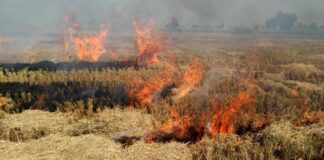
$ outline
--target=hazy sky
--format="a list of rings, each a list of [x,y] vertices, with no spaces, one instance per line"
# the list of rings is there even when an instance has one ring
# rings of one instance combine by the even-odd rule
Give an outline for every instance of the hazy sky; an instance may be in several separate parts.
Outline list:
[[[82,23],[92,24],[99,23],[110,23],[117,26],[123,24],[131,24],[131,19],[146,19],[151,18],[162,24],[173,16],[177,16],[182,24],[193,24],[197,23],[212,24],[219,24],[223,23],[230,24],[263,24],[265,20],[273,16],[277,11],[282,10],[291,13],[296,13],[299,22],[309,23],[310,22],[315,22],[319,24],[324,24],[324,0],[0,0],[0,31],[10,28],[21,28],[36,29],[56,28],[62,25],[63,15],[67,13],[73,15],[76,19]]]

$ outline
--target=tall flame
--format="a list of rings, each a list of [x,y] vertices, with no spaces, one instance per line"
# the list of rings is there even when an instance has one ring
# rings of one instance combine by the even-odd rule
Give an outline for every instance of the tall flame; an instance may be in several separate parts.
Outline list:
[[[74,40],[74,35],[79,26],[79,25],[75,20],[71,20],[71,16],[69,14],[65,14],[64,17],[63,35],[62,36],[64,51],[64,52],[68,61],[69,60],[72,58],[70,54],[71,54],[71,50],[73,46]]]
[[[140,104],[150,104],[154,98],[155,94],[172,81],[172,75],[174,71],[174,70],[173,66],[167,64],[163,66],[163,72],[145,81],[141,79],[135,78],[131,79],[128,83],[130,86],[129,94],[128,94],[132,102],[133,101],[139,101]]]
[[[196,59],[194,60],[193,60],[191,64],[186,67],[183,77],[180,78],[177,83],[178,83],[178,87],[172,90],[172,91],[174,95],[172,98],[174,100],[178,100],[185,96],[194,89],[194,86],[198,84],[203,78],[204,70],[203,65]]]
[[[94,62],[98,61],[98,60],[102,54],[106,52],[105,44],[105,40],[108,34],[108,27],[102,27],[101,31],[96,35],[86,35],[76,34],[76,30],[79,28],[79,24],[75,21],[70,21],[71,17],[69,15],[65,15],[64,18],[64,33],[63,37],[64,47],[64,52],[68,55],[72,47],[70,46],[73,46],[76,53],[77,59],[80,61],[87,61]]]
[[[141,24],[139,21],[135,21],[134,20],[133,25],[135,29],[135,44],[137,52],[137,57],[136,59],[137,63],[142,64],[140,63],[150,64],[159,62],[157,55],[157,53],[161,51],[162,47],[161,39],[160,38],[160,34],[154,34],[152,30],[153,30],[153,21],[151,20],[147,22],[147,24],[142,29]]]
[[[213,120],[209,129],[211,135],[215,135],[219,133],[235,133],[237,128],[237,124],[236,119],[241,110],[244,106],[252,103],[253,101],[253,92],[250,88],[246,91],[240,91],[238,95],[237,96],[232,98],[229,104],[229,106],[221,110],[216,112],[212,118]]]
[[[100,32],[98,35],[94,35],[80,36],[74,38],[74,43],[77,54],[77,56],[78,60],[83,61],[89,61],[94,62],[98,61],[98,60],[102,54],[106,52],[105,46],[104,45],[106,37],[108,33],[108,28],[106,27],[104,27]]]

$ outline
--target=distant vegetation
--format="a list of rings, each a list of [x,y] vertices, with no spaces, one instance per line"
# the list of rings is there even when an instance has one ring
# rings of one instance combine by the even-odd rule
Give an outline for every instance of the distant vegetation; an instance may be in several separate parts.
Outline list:
[[[282,33],[308,33],[313,34],[320,33],[324,33],[324,24],[318,24],[314,22],[308,23],[304,23],[298,22],[298,18],[296,14],[292,13],[288,13],[280,10],[272,17],[266,20],[264,24],[254,25],[244,24],[246,25],[231,25],[223,23],[218,25],[194,24],[190,27],[191,30],[196,31],[220,32],[232,33],[237,34],[249,34],[264,33],[262,32],[269,33],[277,33],[275,32]],[[178,20],[176,22],[177,26],[181,26],[181,25]],[[169,29],[171,25],[167,24]]]
[[[287,29],[292,29],[292,28],[297,21],[297,16],[295,14],[291,14],[280,11],[274,16],[274,17],[270,19],[265,22],[265,27],[268,29],[284,29],[289,30]]]

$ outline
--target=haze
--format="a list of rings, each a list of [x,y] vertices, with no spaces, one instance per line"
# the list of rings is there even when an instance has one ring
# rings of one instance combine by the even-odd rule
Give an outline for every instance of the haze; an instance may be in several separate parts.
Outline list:
[[[130,25],[133,19],[147,19],[151,18],[161,25],[167,22],[171,17],[176,16],[183,25],[203,24],[210,25],[215,25],[223,23],[233,25],[260,25],[264,24],[265,20],[273,16],[277,11],[282,10],[289,13],[296,13],[299,23],[309,23],[314,22],[318,24],[324,24],[324,12],[323,8],[324,4],[324,0],[243,0],[158,0],[67,0],[30,0],[26,1],[18,0],[0,0],[0,33],[9,30],[29,30],[34,31],[56,29],[62,25],[62,21],[64,14],[70,14],[76,18],[80,23],[91,25],[95,24],[110,23],[112,26],[121,27]]]

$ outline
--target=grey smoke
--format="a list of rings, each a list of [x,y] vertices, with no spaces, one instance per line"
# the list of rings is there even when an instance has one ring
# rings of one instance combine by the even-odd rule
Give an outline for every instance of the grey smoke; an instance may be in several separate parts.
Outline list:
[[[112,27],[121,28],[131,25],[132,19],[153,19],[159,24],[163,24],[169,19],[174,16],[178,17],[181,23],[190,25],[198,23],[214,25],[219,24],[248,25],[263,24],[265,20],[273,16],[277,11],[282,10],[289,13],[296,13],[299,22],[307,23],[314,22],[320,24],[324,24],[324,12],[323,8],[324,4],[324,0],[0,0],[0,33],[9,30],[37,31],[58,29],[62,24],[62,18],[66,13],[71,14],[81,23],[88,25],[92,25],[106,23],[110,23]]]

